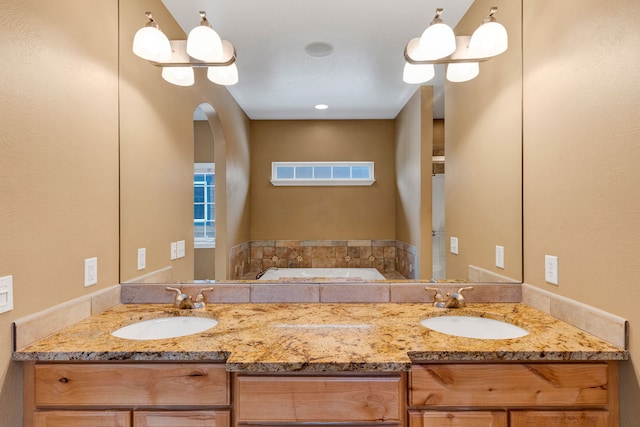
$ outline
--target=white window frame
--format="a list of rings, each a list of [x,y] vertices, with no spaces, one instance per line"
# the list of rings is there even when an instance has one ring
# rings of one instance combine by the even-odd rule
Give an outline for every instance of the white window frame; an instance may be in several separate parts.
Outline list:
[[[194,174],[215,174],[215,163],[194,163]],[[198,249],[211,248],[215,248],[215,238],[196,238],[194,233],[194,248]],[[215,216],[214,218],[214,230],[215,228]],[[194,217],[194,227],[196,221]],[[215,183],[214,185],[214,193],[215,191]]]
[[[345,162],[272,162],[271,183],[275,186],[371,186],[375,181],[374,166],[374,162],[371,161]],[[333,172],[333,167],[350,167],[350,178],[336,178],[296,177],[294,172],[293,178],[278,178],[277,173],[278,167],[288,167],[295,168],[322,167],[331,167]],[[367,167],[369,171],[369,178],[351,178],[353,167]]]

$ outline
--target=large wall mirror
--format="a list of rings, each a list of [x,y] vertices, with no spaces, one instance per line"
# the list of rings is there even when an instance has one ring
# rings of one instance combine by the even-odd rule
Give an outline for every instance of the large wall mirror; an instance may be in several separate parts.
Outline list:
[[[146,23],[145,12],[150,11],[169,39],[186,39],[185,31],[173,15],[176,4],[193,9],[195,27],[198,10],[209,7],[204,2],[120,1],[120,135],[121,283],[145,283],[254,280],[257,273],[269,266],[288,267],[343,267],[372,268],[380,272],[385,280],[501,282],[522,282],[522,93],[521,2],[466,0],[462,17],[455,25],[455,34],[470,35],[494,5],[499,7],[498,17],[509,33],[509,49],[503,54],[481,64],[479,77],[464,83],[445,83],[443,66],[437,66],[436,81],[420,87],[407,85],[398,96],[406,100],[397,117],[365,119],[278,119],[248,118],[235,101],[243,101],[237,93],[207,81],[205,69],[195,69],[195,85],[183,88],[163,81],[159,68],[135,56],[130,49],[135,32]],[[278,187],[271,184],[271,162],[374,161],[376,183],[367,187]],[[258,67],[236,45],[241,83],[243,67]],[[405,38],[417,37],[432,18],[423,5],[415,13],[425,14],[423,25]],[[402,81],[402,45],[389,54],[398,57],[398,79]]]

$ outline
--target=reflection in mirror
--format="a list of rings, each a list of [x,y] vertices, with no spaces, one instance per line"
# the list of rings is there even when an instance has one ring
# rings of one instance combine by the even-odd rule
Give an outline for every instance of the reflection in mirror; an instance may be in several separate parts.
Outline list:
[[[202,107],[198,106],[194,112],[194,202],[194,280],[215,280],[215,220],[216,216],[215,189],[215,162],[214,147],[215,143],[210,125]]]
[[[509,32],[510,47],[507,52],[481,65],[480,75],[470,82],[445,84],[444,115],[432,114],[443,101],[430,86],[420,86],[394,119],[356,120],[248,120],[228,91],[207,81],[205,71],[196,69],[195,86],[186,88],[173,86],[163,81],[155,68],[131,54],[130,43],[145,11],[151,9],[170,40],[186,37],[160,0],[120,3],[121,59],[121,282],[149,283],[250,280],[267,267],[346,267],[375,268],[389,280],[432,280],[492,282],[520,282],[522,277],[521,178],[521,101],[520,2],[476,0],[456,28],[456,33],[471,34],[491,6],[498,6],[500,19]],[[272,161],[344,161],[375,161],[375,183],[367,187],[275,187],[270,182]],[[197,219],[205,225],[215,221],[215,248],[200,248],[194,222],[194,163],[215,163],[215,208]],[[208,106],[207,120],[193,120],[194,108],[203,103]],[[146,269],[136,269],[136,252],[146,247]],[[238,68],[242,74],[242,54],[238,45]],[[504,248],[501,261],[496,258],[496,247]],[[457,254],[453,254],[452,238],[458,239]],[[397,75],[402,78],[402,60]]]

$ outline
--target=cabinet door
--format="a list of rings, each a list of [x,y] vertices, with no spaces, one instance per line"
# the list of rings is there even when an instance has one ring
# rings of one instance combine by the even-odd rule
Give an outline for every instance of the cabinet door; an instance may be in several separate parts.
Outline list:
[[[332,376],[328,377],[284,376],[237,376],[235,391],[235,419],[238,424],[246,423],[250,424],[287,422],[298,423],[338,423],[345,422],[378,423],[382,421],[393,423],[402,420],[402,400],[404,384],[400,376],[359,377],[348,377]]]
[[[510,413],[511,427],[608,427],[613,424],[609,423],[609,412],[605,411],[514,411]]]
[[[134,427],[230,427],[230,416],[229,411],[136,411],[134,414]]]
[[[87,364],[64,363],[66,364],[41,364],[35,366],[34,377],[35,390],[34,395],[35,405],[40,408],[65,406],[86,407],[106,406],[110,408],[155,405],[189,406],[202,405],[226,405],[230,404],[229,387],[229,376],[223,364],[176,363],[156,364],[148,363],[114,364],[105,363]]]
[[[409,412],[409,427],[507,427],[507,413],[504,411],[426,411],[422,412],[416,411]]]
[[[44,411],[34,413],[34,427],[131,427],[131,416],[129,411]]]

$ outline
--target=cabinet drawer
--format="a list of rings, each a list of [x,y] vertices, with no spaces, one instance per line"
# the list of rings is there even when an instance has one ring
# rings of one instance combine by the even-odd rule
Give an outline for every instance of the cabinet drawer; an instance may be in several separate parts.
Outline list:
[[[238,423],[251,422],[365,422],[400,421],[402,417],[402,380],[400,376],[349,377],[294,377],[272,376],[237,376],[236,380],[235,397],[236,419]]]
[[[458,411],[454,412],[440,411],[409,411],[409,427],[507,427],[507,413],[504,411]]]
[[[134,414],[134,427],[230,427],[230,415],[229,411],[136,411]]]
[[[130,411],[44,411],[34,413],[33,422],[34,420],[34,427],[131,427],[131,421]]]
[[[427,407],[446,406],[459,407],[534,406],[569,407],[574,406],[607,408],[608,400],[608,364],[604,363],[565,363],[561,364],[442,364],[414,365],[410,374],[409,393],[410,406],[423,406]]]
[[[71,406],[79,407],[94,406],[126,407],[152,405],[184,406],[203,405],[228,405],[230,401],[229,392],[229,376],[222,364],[44,364],[35,366],[35,383],[34,398],[36,407]]]
[[[510,415],[510,427],[528,427],[532,426],[539,427],[602,427],[617,426],[618,422],[610,422],[610,414],[605,411],[513,411]]]

